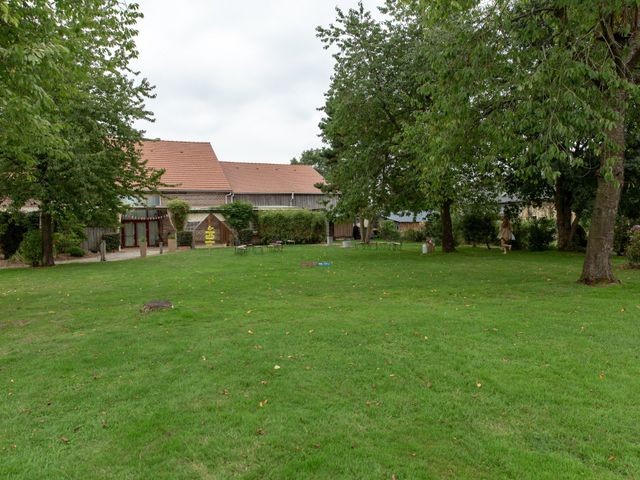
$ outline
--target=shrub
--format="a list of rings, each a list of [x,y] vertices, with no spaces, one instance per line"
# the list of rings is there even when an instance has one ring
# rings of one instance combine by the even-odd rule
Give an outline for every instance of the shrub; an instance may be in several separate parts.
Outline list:
[[[630,219],[620,214],[616,219],[614,231],[614,238],[613,249],[616,254],[620,256],[625,254],[626,249],[628,244],[631,238],[631,228],[633,224]]]
[[[74,247],[80,248],[83,238],[79,237],[76,233],[72,232],[59,232],[54,234],[54,246],[57,253],[71,253],[71,249],[76,248]]]
[[[240,232],[249,228],[254,217],[253,205],[247,202],[234,202],[222,206],[221,210],[225,217],[226,222],[233,230],[238,240],[242,241],[240,237]]]
[[[251,244],[253,240],[253,237],[254,233],[252,229],[248,228],[247,229],[243,229],[238,232],[238,239],[241,244]]]
[[[73,246],[69,248],[68,253],[70,256],[75,257],[84,257],[86,253],[80,246]]]
[[[0,251],[4,254],[5,258],[11,258],[18,250],[25,234],[30,230],[37,229],[39,221],[38,214],[34,213],[25,214],[23,213],[11,214],[7,212],[0,212]]]
[[[111,252],[118,251],[120,247],[120,234],[116,233],[102,235],[102,240],[104,240],[106,244],[106,251]]]
[[[516,240],[512,240],[511,245],[512,250],[524,250],[528,248],[529,244],[529,224],[523,221],[519,218],[517,218],[511,222],[512,226],[512,232]]]
[[[190,209],[190,205],[186,201],[178,199],[172,199],[167,204],[167,208],[169,212],[172,224],[178,232],[182,232],[185,228],[188,216]]]
[[[479,243],[489,245],[495,241],[498,235],[498,231],[495,220],[495,217],[488,212],[476,211],[472,211],[467,213],[462,217],[461,226],[463,236],[466,242],[471,244],[475,247]]]
[[[528,247],[530,251],[543,251],[549,249],[550,243],[554,240],[555,234],[555,226],[553,220],[545,218],[541,218],[539,219],[533,219],[528,222]]]
[[[192,246],[193,238],[193,232],[189,231],[181,231],[177,232],[177,245],[180,246],[187,246],[191,247]]]
[[[305,210],[290,210],[288,211],[265,211],[260,213],[258,217],[258,233],[261,243],[268,243],[279,240],[292,240],[298,243],[318,243],[322,241],[325,231],[325,214],[318,212],[313,212]]]
[[[39,230],[31,230],[25,234],[17,253],[22,261],[35,267],[40,265],[41,263],[43,251],[42,250],[42,238]]]
[[[424,242],[426,239],[425,231],[424,228],[420,230],[407,230],[402,233],[402,237],[403,241],[410,242]]]
[[[627,262],[632,266],[636,267],[640,267],[640,226],[638,231],[631,233],[629,243],[628,243],[626,252]]]
[[[386,220],[381,223],[379,233],[380,237],[384,240],[391,241],[400,239],[400,232],[397,230],[395,222],[391,220]]]

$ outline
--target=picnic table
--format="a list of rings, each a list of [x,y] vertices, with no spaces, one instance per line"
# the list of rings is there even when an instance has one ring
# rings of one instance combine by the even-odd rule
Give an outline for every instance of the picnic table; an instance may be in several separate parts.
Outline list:
[[[270,251],[275,252],[279,251],[283,251],[283,242],[279,241],[277,241],[269,244],[267,247],[269,250]]]
[[[243,254],[247,253],[248,249],[248,246],[243,244],[244,245],[236,245],[234,249],[234,253],[243,255]]]
[[[391,250],[397,250],[402,248],[402,242],[389,242],[373,241],[367,242],[361,242],[357,244],[360,248],[364,249],[368,249],[375,248],[375,249],[384,248]]]

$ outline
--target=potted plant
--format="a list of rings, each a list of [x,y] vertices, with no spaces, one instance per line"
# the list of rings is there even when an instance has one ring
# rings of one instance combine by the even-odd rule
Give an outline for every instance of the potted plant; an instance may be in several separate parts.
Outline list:
[[[146,239],[143,239],[139,241],[140,255],[143,258],[147,256],[147,243]]]
[[[168,251],[171,252],[176,252],[177,248],[177,241],[176,234],[173,232],[168,234]]]

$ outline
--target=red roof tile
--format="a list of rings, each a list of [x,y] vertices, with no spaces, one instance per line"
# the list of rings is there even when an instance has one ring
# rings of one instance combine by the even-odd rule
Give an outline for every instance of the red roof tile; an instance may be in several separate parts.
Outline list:
[[[172,186],[160,188],[163,191],[218,191],[231,192],[231,187],[210,144],[206,142],[189,142],[158,140],[144,140],[142,144],[142,158],[148,162],[147,166],[156,169],[166,169],[161,181]]]
[[[313,185],[317,183],[325,183],[324,179],[311,165],[299,165],[227,162],[222,161],[220,164],[231,186],[233,192],[240,194],[244,193],[267,194],[283,193],[316,194],[323,193]]]

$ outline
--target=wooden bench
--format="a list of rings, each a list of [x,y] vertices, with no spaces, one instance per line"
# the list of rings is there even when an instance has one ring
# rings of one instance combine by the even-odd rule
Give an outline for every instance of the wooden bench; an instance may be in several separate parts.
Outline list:
[[[283,251],[283,243],[281,242],[273,242],[267,246],[268,249],[273,252],[279,251]]]

